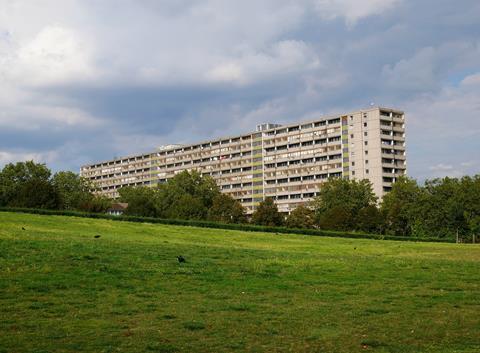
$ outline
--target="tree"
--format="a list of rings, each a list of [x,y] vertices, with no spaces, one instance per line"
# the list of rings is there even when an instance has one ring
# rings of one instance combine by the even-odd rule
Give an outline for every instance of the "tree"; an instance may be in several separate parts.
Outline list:
[[[128,187],[120,188],[119,191],[120,197],[118,201],[128,203],[128,206],[124,213],[126,215],[149,217],[157,217],[158,215],[157,207],[156,202],[157,195],[157,190],[153,188],[142,186],[136,187]]]
[[[356,229],[363,232],[372,233],[376,233],[380,234],[384,232],[385,224],[384,217],[382,213],[377,206],[371,205],[361,209],[358,214],[356,222]]]
[[[327,209],[324,211],[316,215],[318,224],[320,228],[324,229],[341,231],[342,230],[352,230],[348,224],[352,224],[352,217],[351,213],[345,208],[339,205]]]
[[[93,189],[92,185],[86,179],[81,177],[77,174],[69,171],[60,171],[53,176],[52,183],[59,196],[59,208],[69,210],[79,209],[94,197],[92,193]]]
[[[314,200],[313,204],[318,222],[321,227],[326,229],[347,230],[354,230],[358,229],[357,222],[360,211],[365,208],[375,206],[377,199],[372,189],[370,181],[366,180],[357,181],[338,178],[329,180],[321,185],[318,196]]]
[[[416,221],[416,214],[419,202],[422,192],[421,188],[417,185],[416,181],[407,177],[400,177],[392,186],[392,190],[387,194],[383,198],[381,209],[385,216],[386,228],[387,232],[396,235],[407,236],[412,234],[413,227],[418,224]]]
[[[459,195],[461,195],[460,201],[463,206],[464,218],[468,226],[468,230],[472,235],[475,234],[477,242],[480,240],[480,175],[477,175],[473,177],[462,177],[460,184],[460,190]]]
[[[313,228],[315,225],[315,212],[307,206],[301,205],[293,210],[287,218],[285,222],[285,226],[292,228],[303,228],[301,229],[309,228]]]
[[[91,194],[90,197],[85,199],[81,201],[78,207],[78,210],[91,213],[104,213],[111,207],[112,203],[111,199],[102,195],[95,195]]]
[[[212,207],[214,198],[221,193],[213,178],[209,176],[202,176],[198,171],[183,171],[175,176],[166,183],[159,185],[158,190],[157,209],[160,216],[167,218],[190,219],[206,219],[208,215],[208,210]]]
[[[280,226],[283,224],[284,220],[283,216],[279,212],[277,206],[274,202],[272,198],[267,198],[259,204],[257,208],[254,212],[252,216],[252,223],[257,225],[272,226]]]
[[[41,208],[54,209],[58,207],[59,202],[59,198],[57,193],[51,182],[51,171],[43,164],[38,164],[31,161],[19,162],[15,164],[7,164],[0,173],[0,205],[14,207]]]
[[[412,232],[413,235],[420,236],[424,235],[429,236],[447,237],[449,236],[453,237],[457,230],[464,233],[467,227],[464,217],[465,204],[462,200],[461,183],[460,179],[450,178],[447,177],[442,179],[427,180],[423,188],[416,206],[415,213],[417,225],[422,225],[421,232]]]
[[[227,223],[246,223],[246,218],[245,211],[241,203],[229,195],[223,194],[219,194],[214,197],[212,205],[208,212],[208,219],[213,221]]]

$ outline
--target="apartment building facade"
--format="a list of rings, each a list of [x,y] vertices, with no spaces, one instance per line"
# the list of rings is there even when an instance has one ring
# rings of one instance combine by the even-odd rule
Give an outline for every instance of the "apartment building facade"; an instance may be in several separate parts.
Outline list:
[[[300,204],[310,201],[317,195],[322,183],[329,178],[366,179],[371,181],[375,194],[380,198],[391,189],[392,183],[400,176],[406,174],[405,133],[405,117],[403,111],[378,107],[341,115],[322,117],[311,121],[286,125],[270,124],[258,125],[255,132],[193,144],[165,146],[154,152],[116,159],[81,167],[80,175],[89,179],[98,187],[100,193],[112,198],[118,197],[118,189],[127,186],[155,186],[166,181],[184,170],[196,170],[215,179],[221,190],[240,201],[248,213],[252,213],[258,204],[266,197],[273,197],[281,212],[288,213]]]

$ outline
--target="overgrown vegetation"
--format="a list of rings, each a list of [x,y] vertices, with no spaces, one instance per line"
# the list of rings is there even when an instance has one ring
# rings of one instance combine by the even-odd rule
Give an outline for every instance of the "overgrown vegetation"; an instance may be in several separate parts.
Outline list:
[[[480,247],[453,244],[397,242],[281,235],[189,227],[1,212],[0,220],[0,352],[295,352],[324,352],[475,353],[480,351],[478,269],[480,261]],[[184,264],[176,260],[180,254],[187,260]],[[233,227],[246,225],[228,224]]]

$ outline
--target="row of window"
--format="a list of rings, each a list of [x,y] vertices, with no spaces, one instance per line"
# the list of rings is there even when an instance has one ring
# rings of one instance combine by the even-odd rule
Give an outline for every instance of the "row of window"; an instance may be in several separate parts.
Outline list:
[[[127,158],[119,160],[111,161],[97,164],[89,166],[85,166],[81,168],[82,171],[90,169],[96,169],[102,167],[111,166],[121,164],[131,163],[137,161],[151,160],[151,155],[149,154],[145,155]]]
[[[115,190],[119,189],[123,187],[132,186],[137,186],[148,185],[152,183],[149,181],[145,181],[143,182],[128,183],[119,185],[113,185],[102,187],[102,190]]]
[[[309,193],[297,194],[277,195],[271,196],[272,199],[282,201],[280,200],[295,199],[307,199],[312,198],[318,195],[318,193],[312,192]]]
[[[282,128],[278,128],[274,130],[266,132],[265,135],[268,136],[277,135],[289,132],[293,132],[298,131],[302,129],[310,129],[310,128],[323,126],[340,123],[340,118],[333,118],[335,119],[331,119],[319,121],[312,123]]]
[[[307,158],[299,160],[294,160],[275,163],[269,163],[265,164],[265,169],[278,168],[303,164],[308,164],[316,162],[334,160],[341,159],[342,155],[340,154],[336,154],[334,155],[324,156]]]
[[[340,136],[336,136],[334,137],[320,139],[301,142],[282,145],[271,147],[265,148],[265,152],[270,153],[270,152],[279,151],[296,148],[302,147],[306,147],[314,145],[322,145],[328,143],[341,141],[341,137]]]
[[[94,180],[107,179],[122,176],[130,175],[134,175],[142,173],[148,172],[152,169],[148,168],[144,168],[142,169],[132,170],[125,172],[110,174],[101,175],[93,176],[89,177],[90,180]]]

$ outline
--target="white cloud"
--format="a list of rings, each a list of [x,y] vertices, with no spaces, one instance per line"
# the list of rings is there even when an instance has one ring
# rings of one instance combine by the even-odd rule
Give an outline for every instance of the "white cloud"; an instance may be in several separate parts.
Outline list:
[[[461,83],[462,83],[463,87],[480,87],[480,73],[476,73],[478,74],[473,74],[468,76],[463,79]]]
[[[435,75],[435,66],[436,52],[434,48],[430,47],[426,47],[419,50],[413,57],[406,59],[402,59],[393,65],[385,65],[383,69],[382,76],[386,79],[386,83],[391,87],[400,88],[410,90],[417,90],[421,89],[426,90],[432,89],[438,82]]]
[[[480,43],[461,40],[445,42],[435,47],[431,46],[420,48],[410,57],[399,60],[394,64],[390,64],[384,65],[382,72],[382,77],[390,88],[409,92],[424,91],[433,91],[446,84],[442,81],[446,79],[450,74],[460,70],[465,70],[477,67],[480,60]]]
[[[0,112],[0,126],[18,129],[29,130],[37,130],[43,128],[46,124],[52,130],[78,126],[83,128],[92,127],[98,127],[103,123],[101,119],[94,117],[78,108],[59,105],[37,105],[36,104],[17,107],[9,107]]]
[[[19,85],[30,86],[43,86],[66,83],[70,81],[80,82],[99,78],[91,60],[91,50],[87,42],[81,39],[79,34],[70,29],[58,26],[47,26],[40,31],[35,37],[30,40],[20,44],[3,61],[0,73],[9,80],[14,82]]]
[[[452,164],[448,164],[440,163],[429,167],[430,174],[428,176],[429,179],[435,178],[450,177],[454,177],[458,178],[467,175],[473,175],[479,173],[480,161],[468,161]]]
[[[427,132],[435,138],[450,138],[452,142],[459,138],[473,136],[480,136],[480,72],[466,77],[462,80],[458,86],[448,86],[444,88],[438,93],[423,94],[416,99],[408,103],[410,129],[416,131],[420,134]],[[479,139],[479,149],[480,147],[480,137]]]
[[[22,152],[17,152],[1,151],[0,149],[0,165],[8,164],[9,163],[13,163],[32,160],[38,163],[44,163],[48,164],[56,161],[59,155],[58,151],[50,151],[42,153]]]
[[[207,78],[212,81],[229,82],[244,84],[274,76],[281,76],[295,72],[305,72],[309,70],[320,68],[320,59],[312,48],[304,42],[300,41],[287,40],[278,42],[274,44],[269,48],[260,52],[247,51],[237,58],[232,59],[216,66],[207,73]]]
[[[452,165],[441,163],[430,167],[429,169],[436,172],[436,171],[443,172],[449,172],[453,170],[454,168],[454,166]]]
[[[480,174],[480,112],[480,76],[477,72],[463,79],[458,86],[448,86],[442,89],[437,93],[424,94],[404,105],[407,112],[407,147],[409,151],[409,171],[418,177],[425,178],[448,176],[455,177],[467,174]],[[426,161],[434,164],[426,171],[425,167]]]
[[[348,26],[353,27],[360,20],[369,16],[382,14],[384,12],[393,9],[401,0],[316,0],[316,10],[322,18],[331,20],[340,17],[344,17]]]

